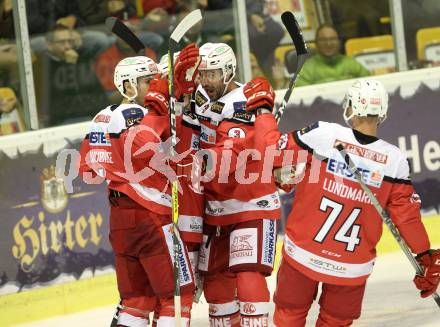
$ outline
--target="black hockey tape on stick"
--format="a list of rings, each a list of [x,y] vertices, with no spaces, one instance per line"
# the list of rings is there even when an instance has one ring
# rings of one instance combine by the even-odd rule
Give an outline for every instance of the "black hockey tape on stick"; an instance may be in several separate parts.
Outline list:
[[[113,33],[121,39],[137,54],[143,54],[143,50],[146,49],[144,45],[134,33],[119,19],[115,17],[108,17],[105,21],[106,27]]]
[[[290,35],[295,47],[297,54],[300,55],[307,54],[308,50],[302,34],[302,32],[297,21],[294,16],[292,12],[288,11],[285,11],[281,16],[282,21],[285,27]]]
[[[288,88],[283,99],[282,103],[280,107],[274,111],[275,118],[278,124],[289,100],[295,85],[295,82],[300,71],[305,61],[308,54],[308,49],[303,37],[302,32],[296,19],[292,12],[286,11],[281,16],[282,21],[292,40],[293,44],[294,44],[298,59],[296,64],[295,71],[291,78],[289,82]]]
[[[381,206],[376,197],[367,185],[363,182],[361,174],[354,163],[351,159],[347,152],[342,144],[338,144],[336,147],[342,156],[350,171],[355,177],[357,181],[361,187],[368,196],[371,202],[377,211],[383,222],[389,229],[391,233],[410,262],[418,275],[422,275],[423,277],[424,272],[422,268],[412,254],[408,246],[405,241],[401,236],[398,230],[392,221],[389,215],[385,209]],[[439,307],[440,307],[440,296],[436,292],[432,294],[432,296]]]

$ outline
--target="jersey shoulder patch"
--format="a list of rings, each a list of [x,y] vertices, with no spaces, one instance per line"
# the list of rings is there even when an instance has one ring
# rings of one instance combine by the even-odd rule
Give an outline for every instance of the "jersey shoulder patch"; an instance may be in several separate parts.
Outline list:
[[[210,109],[213,112],[220,115],[222,113],[224,106],[225,108],[225,103],[218,101],[211,104]]]
[[[318,121],[314,123],[305,127],[304,127],[301,129],[299,131],[300,134],[303,135],[319,127],[319,121]]]
[[[126,128],[128,128],[134,125],[139,123],[143,118],[145,114],[144,110],[138,107],[132,107],[134,108],[129,108],[121,110],[121,113],[124,118],[126,126]]]
[[[198,107],[201,107],[208,102],[208,98],[204,95],[202,94],[200,90],[197,90],[194,98],[195,102]]]

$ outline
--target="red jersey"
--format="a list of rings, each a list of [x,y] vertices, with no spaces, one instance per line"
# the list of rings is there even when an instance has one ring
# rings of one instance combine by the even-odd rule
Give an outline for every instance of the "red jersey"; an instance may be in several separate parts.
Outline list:
[[[201,243],[203,234],[203,224],[204,196],[199,184],[194,183],[197,180],[188,178],[193,172],[199,171],[195,166],[193,170],[193,156],[199,149],[200,125],[194,113],[190,110],[185,110],[182,115],[176,117],[176,132],[179,139],[176,147],[176,151],[179,155],[185,152],[189,152],[188,156],[179,163],[181,168],[182,174],[188,177],[179,178],[180,185],[182,188],[182,193],[179,193],[179,210],[178,227],[183,240],[186,242],[197,243]]]
[[[161,165],[162,140],[166,140],[169,135],[169,117],[147,114],[147,110],[141,106],[134,104],[122,104],[108,107],[96,115],[92,122],[89,132],[81,145],[81,159],[80,170],[87,183],[86,174],[92,172],[106,179],[109,189],[122,192],[141,205],[150,210],[159,214],[171,214],[171,200],[169,183],[167,177],[164,173],[167,166]]]
[[[261,174],[263,170],[263,162],[260,157],[255,157],[251,149],[255,148],[255,129],[254,125],[255,117],[245,111],[246,98],[243,92],[243,86],[237,84],[239,86],[212,103],[200,84],[195,94],[195,112],[201,125],[200,144],[201,149],[207,149],[212,153],[212,157],[218,159],[208,162],[208,171],[211,171],[211,180],[203,184],[206,199],[205,222],[212,225],[228,225],[256,219],[278,219],[280,215],[280,200],[274,182],[262,183]]]
[[[376,196],[381,206],[387,210],[401,235],[414,253],[422,253],[430,248],[429,240],[420,216],[420,201],[411,184],[409,167],[405,155],[396,147],[380,139],[369,137],[335,123],[318,122],[299,131],[283,135],[278,130],[274,117],[268,114],[257,117],[255,126],[269,145],[277,144],[278,149],[293,150],[304,168],[296,189],[291,212],[287,220],[284,244],[283,255],[287,262],[312,279],[328,283],[346,285],[362,284],[372,272],[376,253],[376,246],[382,235],[382,221],[375,208],[348,168],[342,156],[336,148],[337,144],[342,143],[361,174],[364,181]]]

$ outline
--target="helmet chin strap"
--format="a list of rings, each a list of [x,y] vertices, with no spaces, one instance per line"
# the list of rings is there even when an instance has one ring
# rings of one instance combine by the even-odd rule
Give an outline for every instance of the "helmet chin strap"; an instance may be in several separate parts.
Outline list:
[[[343,117],[345,122],[347,126],[352,127],[351,122],[350,124],[350,120],[354,117],[354,112],[352,112],[350,116],[347,116],[347,111],[350,107],[351,106],[347,106],[344,110]]]
[[[233,79],[235,77],[235,73],[234,72],[227,82],[225,80],[225,75],[223,78],[223,82],[225,86],[225,87],[222,93],[221,97],[225,95],[227,89],[230,83]]]

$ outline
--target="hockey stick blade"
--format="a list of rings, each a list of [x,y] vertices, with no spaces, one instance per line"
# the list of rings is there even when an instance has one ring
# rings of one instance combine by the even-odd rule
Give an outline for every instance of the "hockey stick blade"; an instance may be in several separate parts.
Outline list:
[[[106,27],[113,33],[121,39],[137,54],[144,50],[145,46],[133,32],[119,19],[115,17],[108,17],[105,21]]]
[[[292,12],[288,11],[285,11],[281,16],[282,21],[285,27],[290,35],[295,47],[298,56],[300,55],[307,54],[308,50],[302,34],[302,32],[297,21],[294,16]]]
[[[308,52],[307,46],[303,37],[302,32],[296,19],[292,12],[287,11],[282,14],[281,18],[283,23],[291,38],[294,44],[298,59],[296,63],[295,71],[291,78],[286,92],[283,98],[281,106],[274,111],[275,118],[278,124],[279,123],[295,86],[295,82],[302,67],[307,58]]]
[[[190,29],[195,25],[202,20],[202,15],[200,9],[196,9],[190,13],[186,16],[184,18],[177,26],[174,30],[170,37],[170,45],[173,43],[174,46],[177,45],[189,29]]]

